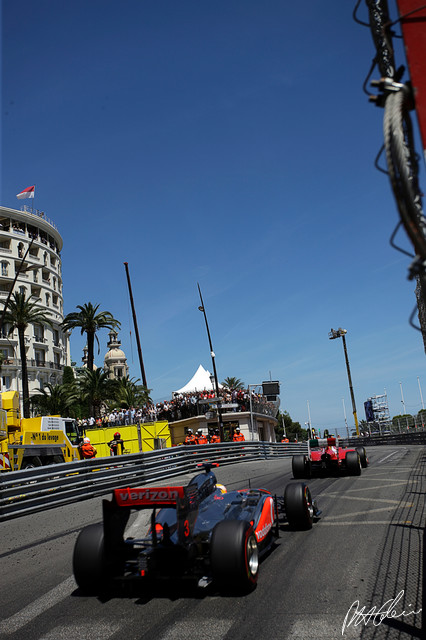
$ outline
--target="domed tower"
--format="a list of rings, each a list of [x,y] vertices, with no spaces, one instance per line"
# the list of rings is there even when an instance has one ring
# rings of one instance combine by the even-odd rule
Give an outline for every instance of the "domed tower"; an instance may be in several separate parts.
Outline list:
[[[83,349],[82,366],[82,368],[87,369],[88,361],[88,350],[87,343]],[[98,368],[97,367],[93,362],[93,370],[95,370]]]
[[[109,341],[107,344],[109,351],[106,353],[104,361],[104,370],[110,379],[115,379],[128,378],[129,372],[129,368],[127,364],[127,358],[121,348],[121,341],[118,340],[118,334],[112,329],[109,334]]]

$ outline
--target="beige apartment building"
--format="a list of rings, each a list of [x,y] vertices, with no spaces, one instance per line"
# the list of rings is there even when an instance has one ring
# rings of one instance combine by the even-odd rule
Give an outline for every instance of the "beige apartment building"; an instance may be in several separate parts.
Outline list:
[[[20,264],[29,247],[29,250],[13,290],[25,292],[27,297],[32,296],[36,298],[40,307],[49,312],[54,327],[35,325],[27,328],[25,337],[29,379],[30,396],[38,392],[47,383],[56,384],[62,381],[63,367],[70,364],[69,345],[69,336],[62,331],[60,326],[63,319],[63,297],[61,253],[63,242],[55,224],[41,212],[25,205],[19,210],[0,206],[0,314],[3,309],[9,292]],[[9,336],[9,326],[2,326],[0,330],[0,349],[4,358],[0,373],[0,391],[13,390],[22,391],[21,366],[17,329]]]

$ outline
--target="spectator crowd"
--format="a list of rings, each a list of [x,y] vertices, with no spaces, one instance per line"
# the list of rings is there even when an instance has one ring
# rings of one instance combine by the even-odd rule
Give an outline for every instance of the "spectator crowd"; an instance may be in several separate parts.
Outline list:
[[[212,402],[216,397],[214,392],[206,390],[175,394],[171,400],[157,403],[152,403],[142,407],[132,407],[128,409],[116,409],[110,412],[106,412],[103,416],[97,419],[93,417],[83,419],[78,421],[83,428],[112,427],[124,426],[139,423],[152,422],[164,420],[171,422],[205,414],[215,408],[216,404]],[[232,411],[237,412],[250,411],[250,395],[249,390],[236,390],[230,391],[222,388],[220,399],[224,412]],[[251,399],[253,412],[275,416],[277,411],[276,403],[267,400],[266,396],[251,392]],[[230,404],[237,405],[230,408],[225,406]]]

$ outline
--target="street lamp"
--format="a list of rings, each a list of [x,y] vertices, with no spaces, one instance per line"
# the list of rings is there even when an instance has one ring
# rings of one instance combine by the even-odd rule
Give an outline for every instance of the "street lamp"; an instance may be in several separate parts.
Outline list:
[[[254,425],[253,416],[252,395],[252,390],[258,387],[262,386],[261,382],[258,384],[250,384],[248,385],[249,393],[250,413],[251,438],[252,442],[254,439]]]
[[[221,441],[224,442],[224,436],[222,416],[222,410],[221,401],[219,397],[219,387],[216,368],[215,359],[215,354],[213,350],[210,332],[208,323],[204,304],[201,292],[200,285],[197,283],[201,304],[198,309],[203,313],[208,337],[211,356],[212,360],[213,372],[215,387],[215,391],[217,399],[217,409],[218,423]]]
[[[354,393],[353,389],[351,376],[349,363],[345,337],[347,330],[340,328],[337,330],[331,329],[328,335],[330,339],[342,338],[345,358],[348,377],[350,391],[354,418],[357,436],[359,436],[359,429],[356,408]]]

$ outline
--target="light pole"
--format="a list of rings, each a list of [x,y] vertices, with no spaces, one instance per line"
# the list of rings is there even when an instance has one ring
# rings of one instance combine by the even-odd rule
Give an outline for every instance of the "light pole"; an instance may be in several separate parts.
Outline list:
[[[347,432],[347,436],[349,440],[349,432],[347,420],[345,405],[344,398],[342,398],[343,408],[345,424]]]
[[[329,333],[329,339],[333,339],[342,338],[345,358],[348,378],[351,398],[356,431],[357,436],[359,436],[359,429],[356,408],[354,393],[353,389],[351,376],[349,363],[345,337],[347,330],[340,328],[336,330],[331,329]]]
[[[252,442],[254,439],[254,426],[253,417],[252,396],[252,389],[262,386],[261,384],[250,384],[248,385],[249,393],[250,413],[251,437]]]
[[[310,408],[309,401],[307,401],[308,420],[309,426],[309,437],[312,438],[312,425],[311,421]]]
[[[424,403],[423,399],[422,390],[421,388],[419,376],[417,376],[418,383],[420,395],[422,407],[423,411],[424,409]]]
[[[401,402],[403,407],[403,411],[404,415],[406,414],[406,410],[404,398],[402,386],[402,382],[400,382],[399,385],[400,385],[401,397]]]
[[[216,368],[215,359],[215,354],[213,350],[210,332],[208,323],[204,304],[201,292],[200,285],[197,283],[201,304],[198,309],[203,313],[208,337],[210,350],[212,361],[213,371],[215,386],[215,391],[217,399],[217,410],[219,430],[220,434],[220,438],[223,443],[224,440],[224,432],[223,427],[222,412],[221,401],[219,397],[219,387]]]
[[[134,304],[131,284],[128,266],[128,262],[124,262],[128,286],[129,296],[131,304],[134,326],[138,352],[140,366],[143,385],[147,389],[147,382],[143,360],[138,328],[136,314]]]

